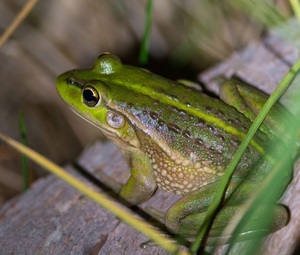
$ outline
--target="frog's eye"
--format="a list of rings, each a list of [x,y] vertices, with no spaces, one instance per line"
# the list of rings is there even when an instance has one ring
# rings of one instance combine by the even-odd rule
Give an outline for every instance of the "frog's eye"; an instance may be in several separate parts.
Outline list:
[[[97,90],[90,86],[86,86],[83,90],[82,94],[84,102],[87,106],[92,107],[93,107],[100,101],[100,97],[97,91]]]
[[[125,122],[125,120],[123,116],[119,114],[115,113],[111,111],[108,111],[106,116],[106,120],[109,126],[111,126],[113,128],[120,128],[124,126]]]

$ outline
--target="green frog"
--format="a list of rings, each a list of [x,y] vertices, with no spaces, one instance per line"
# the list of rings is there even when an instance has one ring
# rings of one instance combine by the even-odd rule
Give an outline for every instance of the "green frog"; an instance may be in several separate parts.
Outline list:
[[[268,98],[265,94],[241,82],[234,80],[227,80],[220,89],[221,100],[207,95],[189,85],[167,79],[141,68],[124,65],[116,55],[106,53],[99,56],[91,69],[69,71],[59,76],[56,82],[57,89],[62,99],[78,114],[101,130],[106,137],[114,142],[123,152],[131,169],[131,176],[124,186],[113,182],[109,184],[130,206],[149,200],[157,188],[181,196],[165,213],[160,213],[153,209],[147,209],[164,223],[170,232],[187,236],[193,236],[200,230],[205,214],[221,178],[261,107]],[[271,168],[271,162],[261,163],[268,144],[284,128],[280,123],[286,122],[286,117],[279,121],[275,119],[284,109],[278,103],[271,111],[267,118],[254,137],[239,163],[228,187],[222,208],[218,213],[209,233],[211,240],[223,240],[222,230],[265,176]],[[259,225],[251,225],[247,231],[239,234],[242,240],[250,238],[254,234],[266,234],[270,231],[276,231],[288,222],[288,211],[283,205],[275,204],[258,209],[262,210],[269,210],[272,223],[269,229],[260,229]],[[288,175],[284,181],[278,199],[290,180]],[[256,217],[260,214],[258,210]]]

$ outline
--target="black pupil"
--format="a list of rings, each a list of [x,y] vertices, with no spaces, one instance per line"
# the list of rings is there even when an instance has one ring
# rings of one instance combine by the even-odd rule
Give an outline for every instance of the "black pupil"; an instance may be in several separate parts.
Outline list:
[[[92,90],[88,89],[87,89],[83,91],[83,95],[84,99],[88,102],[97,101],[97,97],[96,99],[95,95]]]

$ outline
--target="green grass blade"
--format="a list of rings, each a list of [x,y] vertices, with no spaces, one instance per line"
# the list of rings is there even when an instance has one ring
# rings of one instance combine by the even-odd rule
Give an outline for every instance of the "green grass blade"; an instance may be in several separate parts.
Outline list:
[[[290,3],[294,13],[300,23],[300,4],[299,0],[290,0]]]
[[[139,60],[142,65],[145,65],[148,61],[149,52],[148,52],[150,40],[151,30],[152,17],[153,5],[153,0],[148,0],[146,8],[146,14],[144,32],[141,47],[139,56]]]
[[[22,154],[22,160],[21,158],[22,164],[22,169],[23,185],[23,189],[24,191],[28,189],[30,185],[29,176],[29,167],[28,158],[26,155]],[[23,112],[20,112],[19,117],[19,129],[21,141],[22,144],[26,146],[28,145],[27,137],[26,132],[26,128],[25,123],[24,116]]]

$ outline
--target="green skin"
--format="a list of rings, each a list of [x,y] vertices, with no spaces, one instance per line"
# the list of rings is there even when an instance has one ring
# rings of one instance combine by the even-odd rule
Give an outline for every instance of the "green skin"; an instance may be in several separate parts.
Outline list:
[[[167,213],[161,213],[151,208],[147,208],[149,212],[165,224],[170,232],[189,236],[193,236],[198,232],[219,181],[258,112],[268,97],[251,87],[232,80],[226,82],[221,88],[221,100],[210,97],[186,85],[163,78],[144,69],[123,65],[117,56],[110,54],[102,54],[96,61],[92,69],[70,71],[58,76],[56,83],[57,89],[62,99],[79,115],[102,130],[104,134],[121,148],[131,168],[131,175],[126,184],[122,185],[114,182],[103,175],[104,180],[124,199],[131,205],[138,204],[147,200],[152,196],[157,187],[182,197],[168,209]],[[279,121],[273,119],[284,109],[277,104],[261,128],[256,134],[237,167],[226,194],[225,201],[210,230],[209,238],[211,242],[224,240],[228,237],[221,235],[222,230],[272,167],[269,162],[258,166],[267,145],[270,141],[282,128],[278,123],[284,123],[284,119]],[[251,224],[247,232],[239,234],[241,240],[250,238],[255,233],[265,235],[269,231],[275,231],[287,223],[288,213],[285,207],[276,204],[258,209],[270,210],[273,223],[267,231]],[[289,181],[288,177],[282,188],[282,193]],[[271,125],[276,121],[277,125]]]

